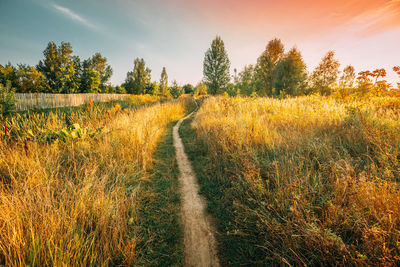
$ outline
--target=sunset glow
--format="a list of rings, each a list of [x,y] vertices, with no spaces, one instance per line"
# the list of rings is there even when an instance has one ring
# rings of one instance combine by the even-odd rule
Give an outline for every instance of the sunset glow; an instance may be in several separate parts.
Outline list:
[[[135,1],[121,0],[111,2],[103,0],[98,1],[88,0],[83,1],[19,0],[13,1],[7,0],[0,3],[0,29],[2,37],[0,43],[0,62],[20,63],[28,58],[30,64],[36,64],[41,57],[43,49],[48,41],[70,41],[77,55],[85,56],[98,51],[106,55],[114,69],[113,83],[118,84],[122,82],[135,57],[144,57],[153,70],[153,75],[158,77],[164,65],[173,78],[182,83],[189,82],[194,83],[202,78],[202,60],[211,40],[217,35],[221,36],[225,42],[233,68],[240,70],[247,64],[255,63],[268,41],[276,37],[281,39],[287,50],[296,45],[302,53],[310,72],[328,50],[334,50],[341,64],[341,69],[350,64],[354,65],[357,71],[380,68],[385,68],[388,73],[388,80],[393,83],[397,82],[397,77],[391,68],[399,64],[400,58],[400,0],[341,0],[337,1],[287,0],[278,1],[266,0],[243,1],[239,0],[220,1],[204,0]],[[19,16],[19,21],[12,22],[15,16]],[[43,31],[44,24],[51,29]],[[26,8],[16,10],[18,5]],[[29,14],[17,15],[29,11]]]

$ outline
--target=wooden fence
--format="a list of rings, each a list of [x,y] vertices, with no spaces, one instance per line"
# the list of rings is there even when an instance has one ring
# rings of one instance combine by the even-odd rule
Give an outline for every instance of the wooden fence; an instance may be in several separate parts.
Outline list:
[[[83,104],[90,103],[90,101],[97,102],[107,102],[113,100],[122,100],[126,99],[129,94],[64,94],[57,94],[35,93],[15,93],[16,105],[16,109],[19,110],[38,109],[51,108],[71,106],[78,106]]]

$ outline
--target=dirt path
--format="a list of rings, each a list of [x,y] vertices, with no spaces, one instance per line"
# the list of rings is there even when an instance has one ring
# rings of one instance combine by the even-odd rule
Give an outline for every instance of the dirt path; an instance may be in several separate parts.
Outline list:
[[[216,244],[212,228],[211,217],[207,215],[205,209],[206,203],[202,196],[198,195],[199,187],[192,166],[184,150],[183,144],[178,132],[181,123],[191,115],[191,114],[182,119],[174,126],[173,131],[174,146],[176,150],[176,154],[180,175],[179,180],[181,189],[182,209],[182,216],[184,227],[184,248],[185,266],[197,266],[201,267],[212,266],[219,266],[219,262],[217,254]]]

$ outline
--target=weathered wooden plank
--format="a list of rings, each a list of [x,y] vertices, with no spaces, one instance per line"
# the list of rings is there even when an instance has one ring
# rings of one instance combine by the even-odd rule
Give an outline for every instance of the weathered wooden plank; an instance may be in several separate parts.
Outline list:
[[[71,106],[78,106],[84,104],[90,103],[90,101],[97,102],[107,102],[113,100],[122,100],[129,96],[129,94],[89,94],[91,93],[83,94],[56,94],[34,93],[15,93],[16,109],[20,111],[25,110],[34,109],[51,108]]]

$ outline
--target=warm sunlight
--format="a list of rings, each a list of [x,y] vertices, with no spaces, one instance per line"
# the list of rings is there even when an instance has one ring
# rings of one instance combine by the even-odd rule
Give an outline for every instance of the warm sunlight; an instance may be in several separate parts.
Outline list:
[[[0,266],[400,266],[400,0],[150,0],[0,0]]]

